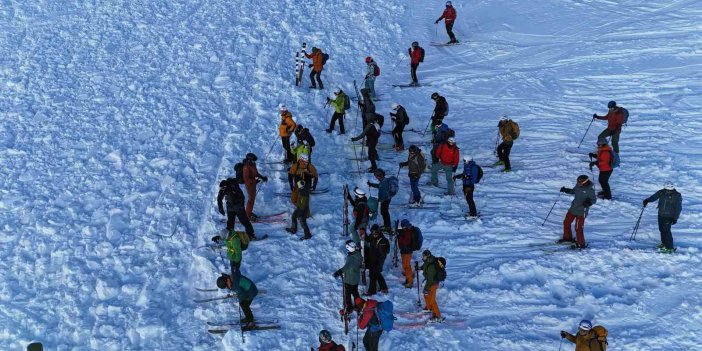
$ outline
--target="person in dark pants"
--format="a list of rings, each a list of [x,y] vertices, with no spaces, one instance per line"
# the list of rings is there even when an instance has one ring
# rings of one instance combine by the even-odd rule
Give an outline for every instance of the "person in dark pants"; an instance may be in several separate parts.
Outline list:
[[[435,106],[431,120],[432,120],[432,126],[439,126],[443,121],[443,120],[447,115],[449,111],[449,106],[447,101],[445,97],[441,96],[437,91],[431,94],[431,99],[435,101]],[[436,132],[436,129],[432,129],[432,132]]]
[[[412,195],[409,204],[410,207],[417,207],[421,205],[421,194],[418,186],[420,178],[426,169],[426,160],[420,149],[415,145],[409,146],[408,160],[399,164],[400,168],[407,166],[408,168],[408,178],[409,176]]]
[[[358,319],[358,329],[366,329],[363,339],[364,347],[366,351],[378,351],[379,340],[383,332],[379,318],[376,314],[378,303],[378,301],[370,299],[364,300],[360,297],[355,299],[356,308],[360,311]]]
[[[242,330],[250,330],[256,327],[252,311],[250,307],[254,298],[258,295],[258,290],[254,282],[241,274],[239,270],[235,270],[231,276],[223,273],[217,280],[216,284],[219,289],[226,289],[236,292],[238,301],[245,318],[241,322],[241,326]]]
[[[445,10],[443,12],[442,16],[435,21],[435,25],[436,24],[443,19],[445,23],[446,30],[450,40],[447,44],[452,44],[459,43],[455,36],[452,30],[455,20],[457,16],[455,8],[452,5],[452,1],[447,1]]]
[[[370,279],[367,292],[363,294],[366,296],[374,295],[377,291],[378,286],[383,294],[388,294],[388,287],[382,273],[385,260],[390,250],[390,245],[388,240],[381,232],[377,224],[374,224],[371,228],[371,236],[365,236],[366,246],[365,244],[366,250],[365,256],[366,260],[366,267],[369,271]]]
[[[391,231],[391,220],[389,212],[389,206],[393,195],[391,194],[390,190],[392,178],[396,181],[396,177],[386,177],[385,171],[379,168],[374,171],[374,176],[380,183],[373,183],[369,181],[367,183],[368,187],[378,188],[378,201],[380,204],[380,213],[383,219],[383,226],[382,230],[389,232]]]
[[[284,162],[291,163],[296,161],[293,156],[290,144],[290,136],[294,133],[296,126],[291,113],[290,113],[285,105],[281,105],[279,109],[281,119],[279,127],[279,133],[283,147],[286,152],[286,158]]]
[[[598,180],[601,186],[602,190],[598,195],[598,198],[609,200],[612,198],[609,183],[609,179],[613,171],[612,162],[613,162],[612,151],[607,142],[606,138],[600,138],[597,143],[597,153],[589,153],[590,158],[595,158],[595,161],[590,162],[589,167],[591,171],[593,166],[597,165],[599,169],[599,175]]]
[[[323,54],[321,50],[317,47],[313,47],[311,54],[304,53],[305,57],[312,59],[312,64],[308,65],[312,69],[310,73],[310,88],[315,89],[319,86],[319,89],[324,89],[323,84],[321,80],[321,73],[323,69]]]
[[[363,127],[365,129],[370,124],[374,122],[376,118],[376,107],[370,95],[370,90],[363,87],[360,91],[362,99],[361,101],[358,101],[359,110],[361,111]]]
[[[301,240],[311,239],[311,234],[308,226],[306,220],[310,212],[309,207],[310,190],[303,179],[297,182],[298,192],[296,207],[292,215],[292,220],[291,227],[285,229],[292,234],[296,234],[298,220],[302,226],[304,235]]]
[[[345,314],[350,314],[353,310],[354,302],[351,298],[352,296],[357,299],[361,297],[358,292],[358,286],[360,279],[362,261],[362,257],[357,245],[353,240],[347,240],[345,246],[348,253],[343,267],[333,273],[333,277],[337,278],[343,274],[344,291],[345,291],[344,301],[346,307]]]
[[[396,151],[403,151],[404,149],[403,133],[405,126],[409,123],[409,119],[406,112],[405,108],[397,103],[393,103],[391,106],[393,112],[390,113],[391,118],[395,125],[392,131],[392,134],[395,141],[395,145],[394,146]]]
[[[333,106],[334,110],[334,114],[332,116],[329,127],[325,132],[330,133],[334,130],[336,120],[339,124],[339,135],[345,134],[344,118],[345,116],[345,102],[348,97],[346,95],[341,88],[338,88],[334,91],[335,97],[333,100],[331,98],[327,98],[327,103]]]
[[[616,154],[619,154],[619,141],[622,128],[624,115],[623,114],[623,109],[617,106],[616,101],[608,101],[608,113],[604,116],[600,116],[596,114],[592,114],[594,119],[607,120],[607,128],[598,135],[598,140],[604,138],[611,137],[611,141],[613,149]]]
[[[651,196],[642,201],[645,208],[649,203],[660,200],[658,206],[658,225],[662,243],[659,247],[661,252],[667,253],[671,253],[675,251],[671,229],[671,226],[676,224],[680,215],[682,208],[682,196],[675,188],[674,183],[667,182],[662,189],[658,191]]]
[[[513,121],[505,116],[503,116],[498,123],[498,128],[502,141],[497,148],[497,155],[499,160],[495,165],[505,165],[503,172],[511,172],[511,165],[509,157],[513,144],[513,140],[517,138],[519,133],[518,125]]]
[[[372,165],[368,170],[368,172],[374,172],[377,168],[377,164],[376,162],[379,158],[378,154],[376,149],[380,135],[380,126],[376,123],[369,123],[364,129],[362,133],[355,137],[350,140],[354,142],[360,140],[366,137],[367,155],[368,159]]]
[[[478,166],[470,155],[463,156],[464,163],[463,172],[454,176],[454,179],[462,179],[463,183],[463,192],[467,203],[469,207],[469,211],[466,216],[474,219],[478,217],[476,206],[473,197],[475,185],[478,181]]]
[[[419,86],[417,75],[417,69],[419,65],[424,60],[425,50],[419,46],[417,41],[415,41],[411,44],[411,48],[408,49],[408,53],[410,57],[411,76],[412,82],[408,85],[413,86]]]
[[[237,217],[244,227],[247,234],[252,241],[256,239],[253,228],[246,214],[244,204],[244,195],[237,180],[233,178],[229,178],[220,182],[220,188],[217,199],[218,208],[221,215],[225,215],[225,210],[223,204],[224,199],[226,204],[227,226],[227,230],[230,231],[234,228]]]

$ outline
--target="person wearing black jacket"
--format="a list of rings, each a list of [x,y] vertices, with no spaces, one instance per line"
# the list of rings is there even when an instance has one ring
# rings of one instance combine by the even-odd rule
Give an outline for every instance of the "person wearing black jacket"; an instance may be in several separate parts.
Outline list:
[[[676,224],[681,213],[682,209],[682,195],[675,189],[675,185],[671,182],[666,182],[664,188],[642,201],[645,208],[650,202],[659,201],[658,206],[658,223],[661,239],[660,251],[664,253],[671,253],[675,251],[671,229],[671,226]]]
[[[301,141],[306,141],[309,148],[309,153],[310,161],[311,163],[311,155],[315,146],[315,139],[311,134],[308,128],[304,127],[302,124],[298,124],[294,130],[294,134],[296,137],[298,145]]]
[[[366,138],[366,145],[368,149],[368,153],[367,155],[368,159],[371,163],[371,166],[368,170],[368,172],[373,172],[377,169],[377,165],[376,161],[380,158],[379,157],[376,149],[380,135],[380,126],[376,123],[369,123],[364,129],[362,133],[355,137],[351,138],[351,141],[357,141]]]
[[[392,135],[395,141],[395,146],[396,151],[404,151],[403,132],[405,127],[409,122],[409,118],[404,107],[396,103],[392,103],[391,107],[394,112],[390,112],[391,119],[394,123],[394,127],[392,131]]]
[[[388,240],[381,232],[378,225],[374,224],[371,228],[371,236],[365,236],[366,246],[366,254],[365,252],[366,263],[365,267],[369,270],[370,279],[367,292],[362,295],[366,296],[374,295],[377,291],[377,286],[384,294],[388,294],[388,287],[382,273],[385,260],[390,251],[390,245]]]
[[[234,178],[229,178],[220,182],[220,189],[217,198],[218,209],[221,215],[225,215],[225,209],[223,203],[223,199],[226,204],[227,226],[227,230],[231,231],[234,227],[237,218],[244,227],[247,234],[251,240],[255,240],[254,230],[246,214],[244,203],[245,197],[239,186],[239,182]]]
[[[449,111],[449,107],[446,99],[442,96],[440,96],[438,92],[434,92],[431,96],[431,99],[435,101],[435,106],[432,117],[432,124],[434,125],[438,124],[437,121],[442,121],[447,115]]]
[[[362,120],[364,130],[368,124],[373,123],[375,120],[376,111],[376,107],[370,95],[370,90],[363,87],[360,91],[362,97],[362,101],[358,101],[358,105],[360,110],[362,114],[363,119]]]

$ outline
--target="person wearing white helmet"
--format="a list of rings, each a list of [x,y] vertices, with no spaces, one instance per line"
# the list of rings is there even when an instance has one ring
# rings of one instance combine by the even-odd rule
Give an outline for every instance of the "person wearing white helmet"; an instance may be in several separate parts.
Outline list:
[[[338,121],[339,125],[339,135],[345,134],[344,118],[346,110],[350,107],[350,98],[345,94],[343,90],[339,87],[334,91],[335,97],[334,99],[327,97],[327,103],[334,107],[334,113],[331,118],[329,128],[325,130],[328,133],[332,133],[335,127],[335,122]]]
[[[443,11],[442,16],[438,18],[435,22],[436,24],[443,19],[445,22],[445,27],[450,40],[447,44],[454,44],[459,43],[455,36],[452,29],[455,22],[457,16],[455,8],[452,5],[452,1],[447,1],[445,10]]]
[[[664,188],[642,201],[645,208],[650,202],[659,201],[658,206],[658,225],[662,243],[658,246],[661,252],[668,253],[673,253],[675,249],[671,230],[671,226],[676,224],[682,210],[682,196],[675,188],[673,182],[665,182]]]
[[[292,114],[288,110],[286,106],[281,104],[279,108],[281,119],[279,127],[279,133],[283,147],[286,152],[285,163],[291,163],[296,161],[292,153],[290,142],[291,135],[293,134],[296,127],[296,123],[294,122]]]
[[[509,157],[514,140],[519,137],[520,130],[518,124],[512,120],[507,118],[507,116],[502,116],[498,124],[498,130],[502,141],[495,150],[499,160],[495,165],[505,165],[503,172],[511,172],[511,165]]]
[[[359,244],[361,240],[359,236],[364,235],[368,224],[370,211],[368,205],[368,200],[364,191],[357,187],[353,190],[354,196],[352,198],[350,194],[346,195],[349,202],[353,209],[353,216],[354,218],[352,235],[353,241]]]
[[[404,107],[397,103],[393,103],[391,106],[392,111],[389,114],[394,125],[392,132],[393,137],[395,142],[394,146],[396,151],[403,151],[404,149],[403,133],[405,126],[409,124],[409,118]]]
[[[606,328],[600,325],[593,326],[592,322],[588,320],[582,320],[578,326],[578,331],[576,335],[574,335],[563,330],[560,333],[561,337],[575,344],[575,350],[580,351],[603,351],[606,349],[607,339],[606,339],[608,332]]]
[[[333,273],[333,277],[337,278],[343,274],[344,294],[344,301],[345,309],[339,312],[343,314],[350,314],[353,310],[354,302],[355,298],[360,298],[358,291],[358,285],[360,280],[360,276],[362,260],[361,253],[356,242],[352,240],[347,240],[345,246],[347,253],[344,266]],[[354,300],[351,299],[353,295]]]
[[[468,155],[463,155],[463,172],[454,176],[454,179],[462,179],[463,183],[463,192],[470,211],[465,216],[470,219],[478,219],[478,213],[473,197],[475,186],[479,181],[482,176],[482,169],[474,161],[472,156]]]
[[[376,95],[374,86],[376,78],[380,73],[379,69],[376,63],[370,55],[365,58],[366,68],[366,73],[364,83],[365,88],[369,90],[371,98],[376,100]]]
[[[457,170],[458,165],[460,158],[460,151],[457,145],[454,137],[449,137],[446,142],[441,144],[436,148],[435,155],[437,162],[432,164],[430,184],[437,187],[439,186],[438,175],[439,170],[442,170],[445,174],[447,185],[447,193],[444,195],[455,195],[453,172]]]

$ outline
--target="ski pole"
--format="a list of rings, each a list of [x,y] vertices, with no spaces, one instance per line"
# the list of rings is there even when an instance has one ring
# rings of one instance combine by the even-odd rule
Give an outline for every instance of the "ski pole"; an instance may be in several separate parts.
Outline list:
[[[279,136],[275,138],[274,139],[271,145],[271,146],[266,154],[264,158],[264,160],[267,160],[274,147],[275,146]]]
[[[242,342],[243,343],[245,343],[244,332],[243,325],[240,325],[241,334]],[[239,301],[238,308],[240,320],[242,319],[241,316],[241,308],[240,303]]]
[[[543,222],[541,226],[545,226],[544,225],[546,222],[552,211],[559,200],[560,198],[560,193],[561,195],[560,191],[559,194],[557,198],[554,202],[554,203]]]
[[[431,117],[430,120],[425,128],[424,132],[422,133],[422,137],[424,137],[426,133],[429,128],[430,125],[434,118],[434,114],[433,112]]]
[[[420,287],[419,274],[419,270],[418,261],[415,261],[415,266],[417,285],[417,294],[418,292],[417,306],[421,306],[420,293]]]
[[[494,151],[495,156],[499,155],[498,154],[499,141],[500,137],[500,133],[499,128],[498,128],[496,136],[495,146]]]
[[[398,166],[398,171],[397,169],[396,177],[399,177],[399,172],[400,174],[401,167]]]
[[[559,347],[559,351],[561,351],[562,344],[563,338],[560,339]]]
[[[404,60],[405,56],[403,55],[402,54],[400,58],[393,67],[393,70],[397,68],[400,63]]]
[[[580,147],[590,128],[595,118],[593,117],[590,123],[587,128],[585,133],[578,146],[578,148]]]
[[[635,240],[635,237],[639,228],[640,222],[642,218],[643,212],[644,214],[645,207],[642,207],[641,213],[640,214],[635,225],[631,235],[630,237],[630,241]]]

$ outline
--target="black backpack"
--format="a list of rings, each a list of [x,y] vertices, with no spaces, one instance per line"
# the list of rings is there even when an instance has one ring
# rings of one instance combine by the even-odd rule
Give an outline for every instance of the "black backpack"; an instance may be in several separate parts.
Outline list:
[[[381,128],[383,128],[382,127],[384,123],[384,116],[380,114],[376,113],[375,114],[375,120]]]
[[[620,107],[620,108],[622,115],[622,120],[623,124],[627,124],[628,122],[629,114],[628,110],[622,107]]]
[[[421,53],[420,57],[419,62],[423,62],[425,55],[425,50],[423,48],[419,47],[418,48],[420,51],[420,55]]]
[[[455,131],[453,129],[449,128],[448,129],[448,135],[449,139],[451,137],[455,137]]]
[[[344,110],[349,110],[351,106],[350,99],[350,97],[348,95],[344,94]]]
[[[436,272],[436,281],[441,282],[445,281],[446,277],[446,271],[445,269],[446,261],[444,257],[437,257],[435,262]]]
[[[325,53],[322,53],[322,65],[325,65],[327,61],[329,58],[329,54]]]
[[[239,183],[243,183],[243,170],[244,166],[242,162],[235,164],[234,168],[235,172],[235,178]]]
[[[476,184],[479,183],[483,176],[484,175],[482,167],[476,164],[478,171],[477,177]]]

